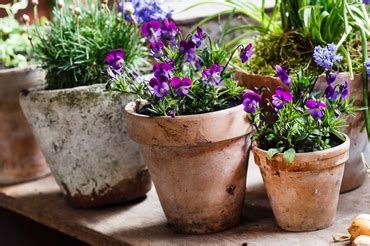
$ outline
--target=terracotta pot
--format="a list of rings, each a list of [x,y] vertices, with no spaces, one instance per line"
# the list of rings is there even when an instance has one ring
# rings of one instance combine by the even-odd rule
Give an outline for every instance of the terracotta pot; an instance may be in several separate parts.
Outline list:
[[[354,189],[363,184],[367,176],[366,169],[362,161],[361,152],[365,152],[368,142],[366,130],[364,130],[364,115],[362,111],[356,113],[355,117],[348,116],[347,119],[348,128],[342,130],[342,132],[348,135],[351,140],[351,143],[348,162],[346,162],[344,175],[341,190],[341,192],[346,192]],[[255,87],[259,87],[263,85],[270,88],[273,93],[278,85],[282,86],[283,85],[287,88],[278,78],[267,76],[252,75],[242,71],[238,71],[235,75],[235,79],[238,80],[241,85],[251,89]],[[355,75],[354,80],[349,80],[349,73],[340,73],[335,83],[339,83],[343,84],[345,78],[350,82],[348,83],[349,89],[349,97],[355,97],[356,99],[354,104],[357,106],[363,106],[362,80],[361,75]],[[325,78],[326,77],[322,76],[316,85],[316,90],[320,91],[324,91],[326,87]]]
[[[50,171],[46,164],[44,157],[21,109],[19,102],[19,92],[32,86],[44,83],[45,74],[43,70],[39,69],[35,66],[30,67],[0,70],[0,150],[0,184],[12,184],[31,180],[42,177],[50,173]]]
[[[101,85],[79,87],[71,89],[35,91],[21,97],[21,103],[25,113],[38,139],[47,161],[62,191],[72,205],[79,207],[95,207],[137,199],[144,196],[151,186],[151,180],[147,169],[143,162],[139,150],[139,146],[130,139],[127,133],[126,120],[123,113],[124,105],[134,98],[129,95],[105,92]]]
[[[136,103],[131,103],[126,106],[126,114],[128,121],[128,128],[130,135],[140,146],[158,194],[163,209],[168,221],[169,226],[178,232],[200,234],[221,231],[236,226],[240,220],[245,193],[247,162],[247,148],[249,144],[248,136],[252,127],[247,123],[242,105],[225,110],[197,115],[170,117],[151,117],[135,113]]]
[[[292,231],[312,231],[326,228],[332,225],[336,212],[345,163],[348,158],[349,153],[350,141],[346,135],[347,140],[340,145],[327,150],[307,153],[297,153],[292,164],[286,164],[283,159],[283,154],[278,154],[270,160],[267,159],[267,151],[260,149],[254,144],[253,151],[256,164],[259,166],[276,221],[279,227],[285,230]]]

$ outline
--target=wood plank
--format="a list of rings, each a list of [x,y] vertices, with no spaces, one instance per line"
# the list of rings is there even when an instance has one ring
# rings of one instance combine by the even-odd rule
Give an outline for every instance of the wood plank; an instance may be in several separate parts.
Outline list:
[[[13,211],[93,245],[103,245],[146,244],[157,245],[180,244],[194,245],[201,244],[216,244],[239,245],[243,243],[250,245],[327,245],[331,243],[332,235],[336,233],[345,233],[351,221],[356,215],[367,212],[370,204],[370,184],[369,180],[360,188],[350,193],[341,195],[337,217],[333,226],[328,229],[314,232],[302,233],[294,233],[284,232],[276,227],[268,200],[265,194],[262,184],[257,182],[251,186],[246,198],[243,221],[238,227],[224,232],[200,236],[176,234],[166,226],[166,221],[154,188],[149,193],[145,200],[122,205],[96,209],[72,209],[63,198],[53,177],[48,177],[37,181],[5,187],[0,187],[0,206]],[[255,177],[258,172],[251,169],[250,176]]]

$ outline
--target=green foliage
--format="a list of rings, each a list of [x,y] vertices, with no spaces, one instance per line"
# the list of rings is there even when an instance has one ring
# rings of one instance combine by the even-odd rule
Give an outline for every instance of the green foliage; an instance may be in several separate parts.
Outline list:
[[[54,17],[53,22],[46,25],[38,26],[35,31],[34,35],[39,41],[35,47],[35,56],[41,61],[43,66],[48,71],[47,75],[48,89],[60,89],[106,82],[104,60],[108,51],[117,48],[122,48],[125,52],[125,58],[126,64],[134,69],[141,68],[146,65],[145,57],[147,53],[141,41],[139,27],[132,23],[125,21],[122,15],[113,10],[108,11],[106,8],[99,8],[100,4],[96,5],[88,4],[88,7],[81,6],[82,10],[80,14],[70,9],[55,7],[53,11]]]
[[[15,18],[15,14],[20,10],[26,8],[28,4],[28,0],[24,1],[16,2],[13,4],[0,4],[0,9],[4,9],[8,15],[7,17],[0,18],[0,68],[7,68],[20,67],[25,66],[32,63],[31,55],[31,51],[32,47],[28,39],[27,31],[27,27],[19,24]]]

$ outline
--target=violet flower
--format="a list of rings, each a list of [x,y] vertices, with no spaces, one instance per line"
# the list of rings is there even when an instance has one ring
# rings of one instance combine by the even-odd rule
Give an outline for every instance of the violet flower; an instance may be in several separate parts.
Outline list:
[[[370,0],[363,0],[363,2],[361,3],[366,4],[370,4]]]
[[[327,47],[322,48],[321,46],[317,46],[315,47],[313,57],[316,64],[328,70],[331,70],[334,64],[334,63],[339,62],[342,60],[342,56],[338,55],[336,55],[337,49],[337,47],[333,44],[328,44]]]
[[[108,64],[111,67],[115,70],[119,71],[122,70],[124,61],[124,51],[121,49],[114,49],[107,53],[105,60]]]
[[[345,84],[344,85],[341,89],[341,97],[343,100],[347,98],[345,97],[347,97],[349,92],[348,89],[348,82],[349,81],[345,80]]]
[[[151,43],[160,41],[161,36],[161,24],[160,22],[155,20],[152,20],[148,22],[143,24],[141,30],[141,34],[147,38]]]
[[[243,94],[243,99],[244,111],[248,113],[252,114],[255,112],[258,105],[258,102],[263,98],[258,93],[249,91]]]
[[[336,79],[339,74],[339,71],[338,71],[334,73],[329,73],[326,78],[326,80],[328,84],[332,84]]]
[[[179,32],[179,30],[178,28],[173,21],[168,21],[170,20],[166,19],[163,22],[163,26],[162,31],[164,39],[168,40],[172,43],[171,44],[175,46],[176,44],[176,37]]]
[[[278,86],[276,90],[274,95],[272,95],[272,105],[278,110],[282,109],[287,101],[291,101],[293,100],[293,96],[292,95],[289,91],[285,91],[282,86]]]
[[[194,42],[190,40],[188,41],[183,40],[180,42],[179,49],[182,52],[184,61],[187,62],[192,62],[195,58],[195,46]]]
[[[332,101],[336,99],[338,95],[334,87],[330,84],[328,84],[327,88],[325,90],[325,92],[324,92],[327,99]]]
[[[153,89],[155,95],[160,98],[167,96],[169,92],[169,87],[168,83],[159,78],[153,77],[149,82],[149,84]]]
[[[210,83],[214,85],[219,85],[221,82],[221,66],[217,64],[212,64],[209,69],[205,68],[202,73],[202,79],[203,83]]]
[[[153,67],[153,72],[155,77],[158,78],[164,77],[167,81],[169,78],[169,74],[172,70],[172,66],[168,63],[155,63]]]
[[[324,116],[324,112],[323,109],[327,107],[325,103],[311,99],[309,100],[307,100],[306,105],[310,110],[310,115],[314,117],[320,118],[320,119]]]
[[[165,57],[164,46],[163,42],[159,41],[160,42],[152,43],[151,42],[150,48],[151,46],[151,50],[154,56],[154,57],[158,59],[163,57],[164,55]]]
[[[284,84],[289,85],[291,81],[291,77],[290,79],[289,75],[285,69],[278,65],[275,66],[275,70],[277,73],[277,75]]]
[[[244,63],[248,61],[249,57],[250,57],[255,53],[250,49],[252,48],[252,44],[250,43],[244,48],[243,47],[240,54],[240,58],[242,62],[243,63]]]
[[[196,48],[199,48],[201,46],[203,38],[203,30],[199,27],[197,27],[196,31],[197,32],[193,34],[192,39],[192,40],[195,44]]]
[[[173,77],[171,81],[171,85],[176,92],[178,96],[185,96],[188,94],[188,90],[190,87],[192,83],[192,81],[191,79],[186,77],[182,79],[181,79],[177,77]]]
[[[195,71],[196,72],[200,71],[200,70],[203,65],[203,64],[200,58],[198,57],[196,57],[194,61]]]

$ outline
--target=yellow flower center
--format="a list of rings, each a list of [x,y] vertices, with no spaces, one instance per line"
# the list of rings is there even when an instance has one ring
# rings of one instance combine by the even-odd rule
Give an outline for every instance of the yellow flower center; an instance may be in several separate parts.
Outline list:
[[[161,94],[165,94],[163,93],[165,92],[163,88],[162,88],[159,90]]]
[[[250,104],[248,106],[249,109],[253,108],[253,106],[254,105]]]

